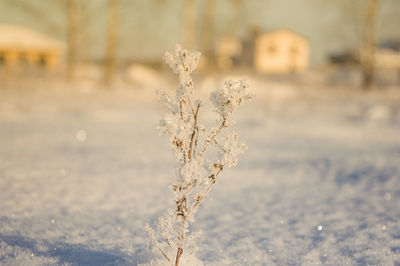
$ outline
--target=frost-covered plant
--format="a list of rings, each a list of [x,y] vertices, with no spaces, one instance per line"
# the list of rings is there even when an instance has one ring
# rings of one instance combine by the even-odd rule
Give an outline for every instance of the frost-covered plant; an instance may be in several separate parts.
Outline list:
[[[179,77],[179,83],[174,97],[170,95],[164,90],[159,90],[158,93],[166,110],[165,117],[160,122],[158,126],[161,135],[167,135],[175,153],[178,165],[176,173],[176,180],[172,183],[171,188],[174,194],[175,207],[170,209],[167,214],[159,219],[158,226],[159,237],[148,224],[146,228],[154,244],[170,265],[179,265],[180,262],[184,263],[190,256],[194,256],[196,249],[196,240],[200,234],[196,233],[189,234],[189,222],[194,222],[194,216],[200,204],[212,188],[221,172],[227,167],[231,167],[237,164],[239,154],[244,152],[247,146],[239,141],[237,133],[229,133],[225,131],[232,123],[232,113],[243,103],[253,99],[247,91],[248,84],[245,80],[235,81],[227,80],[223,87],[212,93],[210,99],[219,117],[215,127],[208,129],[199,122],[200,110],[202,106],[200,100],[193,100],[193,81],[191,77],[200,57],[200,53],[195,51],[189,51],[178,45],[173,54],[166,52],[165,60]],[[217,151],[216,156],[206,156],[209,149],[214,147]]]

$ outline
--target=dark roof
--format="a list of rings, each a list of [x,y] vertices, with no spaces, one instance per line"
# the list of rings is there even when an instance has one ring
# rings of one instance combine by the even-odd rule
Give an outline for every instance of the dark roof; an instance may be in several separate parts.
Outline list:
[[[400,40],[387,40],[385,41],[384,41],[379,44],[379,48],[383,49],[387,49],[395,51],[400,52]]]

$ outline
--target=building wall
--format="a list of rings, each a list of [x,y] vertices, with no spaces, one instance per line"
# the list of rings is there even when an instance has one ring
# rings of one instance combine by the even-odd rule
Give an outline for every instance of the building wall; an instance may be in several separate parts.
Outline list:
[[[43,50],[36,49],[20,48],[16,48],[4,47],[0,46],[0,64],[4,66],[10,67],[27,66],[25,65],[32,66],[43,67],[46,69],[50,70],[54,69],[58,67],[60,63],[60,51],[53,49],[41,49]]]
[[[254,60],[254,66],[257,71],[261,73],[289,73],[295,71],[303,71],[308,67],[309,61],[309,46],[307,41],[303,38],[289,31],[282,30],[271,33],[264,34],[257,38],[255,43]]]
[[[376,58],[377,68],[388,69],[400,69],[400,52],[398,52],[390,50],[378,50],[376,53]]]

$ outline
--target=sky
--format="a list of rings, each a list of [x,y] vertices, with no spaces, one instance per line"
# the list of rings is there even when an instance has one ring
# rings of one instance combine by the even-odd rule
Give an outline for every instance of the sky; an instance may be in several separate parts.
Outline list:
[[[246,38],[249,28],[257,26],[266,31],[282,28],[288,28],[301,34],[309,39],[311,47],[311,64],[316,65],[324,63],[329,54],[347,49],[356,49],[360,44],[360,22],[357,17],[362,13],[362,4],[366,0],[249,0],[243,1],[239,10],[233,8],[232,0],[217,0],[216,23],[216,39],[224,34],[234,34]],[[124,59],[128,58],[143,61],[149,60],[154,61],[159,59],[165,50],[170,50],[175,44],[180,42],[181,34],[182,0],[121,0],[122,4],[119,33],[118,56]],[[66,10],[61,1],[47,0],[0,0],[0,23],[19,24],[31,27],[61,40],[66,40]],[[82,20],[87,25],[81,28],[80,52],[90,57],[101,58],[105,49],[105,38],[107,14],[105,8],[107,0],[85,0],[88,11]],[[400,0],[380,0],[377,28],[378,37],[380,41],[390,39],[400,39]],[[196,37],[200,36],[204,6],[204,0],[197,0],[196,25]],[[26,3],[39,12],[35,15],[29,10],[21,8],[20,2]]]

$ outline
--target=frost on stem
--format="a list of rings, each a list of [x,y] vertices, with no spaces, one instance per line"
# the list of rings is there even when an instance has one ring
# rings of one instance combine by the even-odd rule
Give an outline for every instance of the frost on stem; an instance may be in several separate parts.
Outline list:
[[[243,103],[252,100],[252,96],[247,91],[248,85],[246,80],[234,81],[229,80],[225,82],[224,86],[212,93],[210,99],[219,118],[213,128],[207,129],[200,123],[199,118],[202,105],[199,99],[193,101],[193,81],[190,74],[194,71],[201,54],[195,51],[189,51],[178,45],[173,54],[166,52],[165,60],[179,77],[179,83],[174,97],[164,90],[159,90],[158,93],[165,109],[165,115],[158,125],[160,135],[167,135],[177,160],[176,179],[170,186],[174,194],[175,206],[168,211],[166,215],[159,219],[157,229],[158,235],[148,224],[146,228],[152,241],[170,265],[179,265],[196,252],[196,243],[199,233],[189,233],[189,222],[193,221],[197,208],[212,188],[221,172],[227,167],[235,166],[238,161],[238,155],[244,152],[246,145],[239,141],[237,133],[226,132],[228,127],[232,124],[232,113]],[[206,158],[207,152],[212,147],[217,150],[217,158],[212,161]]]

